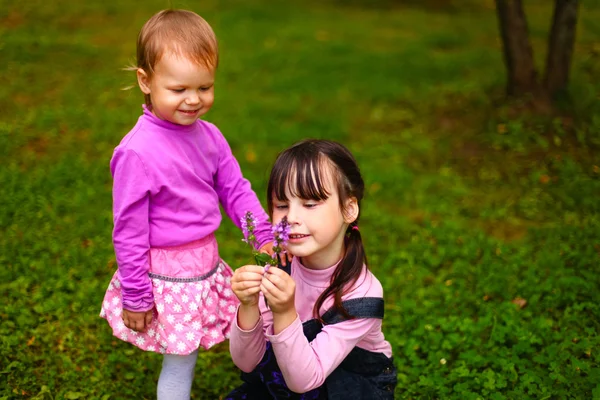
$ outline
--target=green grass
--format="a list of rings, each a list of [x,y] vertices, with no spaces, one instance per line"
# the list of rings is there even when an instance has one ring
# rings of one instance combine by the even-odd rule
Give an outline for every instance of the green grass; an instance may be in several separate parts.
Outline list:
[[[169,5],[196,10],[212,24],[220,40],[221,55],[214,108],[205,118],[217,124],[228,139],[246,174],[263,200],[268,170],[278,151],[307,136],[343,141],[356,154],[368,185],[361,225],[371,266],[387,291],[384,331],[393,348],[399,376],[397,399],[600,399],[599,335],[600,315],[600,106],[598,101],[600,64],[600,7],[590,0],[582,6],[569,95],[555,117],[518,114],[519,104],[503,102],[504,72],[492,1],[318,1],[299,2],[235,1],[57,2],[33,0],[16,3],[0,0],[0,294],[0,399],[153,399],[162,357],[141,351],[111,336],[109,327],[98,315],[104,291],[116,267],[111,242],[111,184],[108,163],[114,147],[137,119],[143,99],[138,89],[120,90],[135,83],[133,74],[121,70],[133,60],[136,34],[147,17]],[[240,383],[226,344],[199,355],[193,399],[217,399]],[[526,2],[536,59],[542,66],[551,12],[550,1]],[[234,267],[250,261],[249,254],[232,222],[226,220],[218,233],[222,256]]]

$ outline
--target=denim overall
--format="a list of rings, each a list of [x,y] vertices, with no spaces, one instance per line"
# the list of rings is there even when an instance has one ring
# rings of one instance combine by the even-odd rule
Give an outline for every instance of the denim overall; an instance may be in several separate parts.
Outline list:
[[[387,400],[394,399],[394,391],[397,381],[397,371],[393,363],[393,358],[388,358],[382,353],[376,353],[355,347],[342,362],[326,379],[324,385],[303,394],[295,393],[288,389],[276,359],[270,342],[267,342],[266,351],[261,361],[251,373],[242,372],[241,377],[244,383],[226,396],[224,400],[278,400],[283,399],[306,400],[347,400],[351,399],[370,400]],[[384,302],[382,298],[365,297],[352,299],[342,302],[348,313],[356,318],[383,318],[384,310]],[[322,329],[321,323],[316,319],[312,319],[303,323],[303,332],[310,343]],[[341,322],[345,320],[344,316],[333,307],[323,314],[322,319],[327,325]],[[289,273],[289,267],[281,267]]]

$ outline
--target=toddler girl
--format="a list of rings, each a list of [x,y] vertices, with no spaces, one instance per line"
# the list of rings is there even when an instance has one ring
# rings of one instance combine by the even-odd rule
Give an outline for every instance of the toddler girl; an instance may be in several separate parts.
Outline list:
[[[286,217],[290,227],[287,250],[294,255],[291,266],[279,268],[265,268],[254,265],[244,266],[236,270],[232,279],[232,289],[240,301],[230,339],[230,350],[234,362],[242,371],[244,384],[228,395],[227,399],[393,399],[397,377],[392,360],[392,349],[382,333],[382,321],[384,310],[382,285],[368,269],[358,223],[364,185],[359,169],[351,153],[339,143],[322,140],[308,140],[295,145],[279,155],[272,170],[268,186],[268,207],[274,224]]]
[[[165,354],[157,390],[159,399],[189,399],[198,348],[208,349],[227,338],[238,302],[230,289],[231,268],[220,258],[214,233],[221,223],[220,203],[229,217],[240,227],[240,218],[250,209],[263,223],[254,230],[262,250],[269,251],[272,234],[268,219],[249,183],[243,176],[226,140],[215,125],[198,119],[209,111],[213,104],[215,75],[218,59],[217,39],[206,21],[193,12],[181,10],[164,10],[151,17],[142,28],[137,41],[137,77],[139,86],[145,97],[142,114],[133,128],[115,149],[110,165],[113,179],[114,246],[118,268],[108,287],[101,310],[116,336],[142,349]]]

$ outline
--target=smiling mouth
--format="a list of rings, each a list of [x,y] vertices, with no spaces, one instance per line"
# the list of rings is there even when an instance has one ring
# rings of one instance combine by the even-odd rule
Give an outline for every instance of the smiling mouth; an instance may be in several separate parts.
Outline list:
[[[309,235],[301,234],[290,234],[289,237],[291,239],[300,239],[306,237],[310,236]]]
[[[178,110],[181,112],[187,114],[194,114],[198,112],[200,110],[198,109],[196,110]]]

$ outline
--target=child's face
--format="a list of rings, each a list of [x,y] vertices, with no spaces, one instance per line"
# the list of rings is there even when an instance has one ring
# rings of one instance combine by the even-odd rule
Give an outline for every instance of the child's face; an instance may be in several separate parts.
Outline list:
[[[331,195],[325,200],[308,200],[293,196],[289,189],[285,191],[288,201],[281,201],[273,197],[273,223],[277,223],[286,215],[291,228],[287,248],[295,257],[301,257],[304,266],[311,269],[322,269],[332,266],[342,258],[344,249],[344,236],[349,223],[353,221],[358,214],[358,206],[354,198],[346,202],[346,214],[340,208],[338,191],[334,188],[331,177],[327,177],[326,188]]]
[[[152,111],[158,118],[180,125],[191,125],[200,117],[207,113],[213,105],[214,99],[214,71],[196,64],[184,57],[179,57],[171,53],[165,53],[154,69],[154,73],[150,78],[142,69],[138,69],[138,82],[143,93],[151,95]]]

